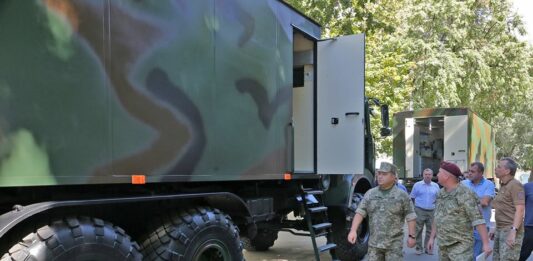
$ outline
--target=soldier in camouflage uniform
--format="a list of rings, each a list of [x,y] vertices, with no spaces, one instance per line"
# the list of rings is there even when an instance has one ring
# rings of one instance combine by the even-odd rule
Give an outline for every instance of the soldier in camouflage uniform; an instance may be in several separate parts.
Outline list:
[[[477,197],[469,188],[459,183],[459,178],[462,174],[458,166],[452,163],[445,161],[441,163],[438,175],[438,181],[443,187],[437,195],[435,212],[431,235],[428,244],[428,251],[433,251],[435,235],[437,236],[439,245],[439,260],[446,260],[461,261],[472,260],[473,252],[473,240],[472,227],[475,227],[479,233],[483,244],[483,252],[488,256],[492,251],[489,244],[489,240],[485,222],[482,216]]]
[[[357,230],[363,219],[368,216],[370,232],[368,255],[368,260],[399,260],[403,259],[403,254],[402,250],[403,246],[403,230],[404,220],[407,221],[409,233],[408,244],[411,248],[415,246],[415,237],[416,215],[412,203],[408,194],[395,186],[397,169],[394,164],[383,162],[378,170],[378,181],[379,187],[371,189],[367,192],[357,209],[348,238],[348,241],[353,244],[356,243]]]

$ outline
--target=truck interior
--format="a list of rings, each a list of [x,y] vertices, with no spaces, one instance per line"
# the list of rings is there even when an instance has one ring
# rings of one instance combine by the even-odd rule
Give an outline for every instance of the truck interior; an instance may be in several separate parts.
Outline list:
[[[407,149],[406,152],[413,151],[413,155],[406,155],[406,168],[408,177],[422,177],[422,173],[424,169],[428,168],[432,169],[435,176],[438,172],[440,163],[444,158],[444,117],[429,117],[425,118],[406,118],[406,146],[413,146],[413,149]]]
[[[293,36],[293,99],[292,103],[294,136],[294,173],[315,173],[315,106],[315,56],[315,41],[311,38],[300,32],[295,30]]]

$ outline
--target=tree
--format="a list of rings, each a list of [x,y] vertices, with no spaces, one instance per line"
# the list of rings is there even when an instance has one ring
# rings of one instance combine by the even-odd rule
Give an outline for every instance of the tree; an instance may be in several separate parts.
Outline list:
[[[523,62],[529,55],[527,45],[517,40],[515,32],[523,32],[523,27],[518,16],[511,12],[509,1],[490,1],[418,0],[412,5],[408,24],[415,25],[409,27],[407,37],[414,39],[415,45],[410,47],[408,51],[410,59],[416,63],[412,72],[415,89],[412,98],[414,108],[429,107],[469,106],[487,120],[491,120],[499,111],[508,116],[518,109],[512,101],[523,101],[521,94],[528,90],[532,83],[530,71],[531,65]]]
[[[413,108],[432,107],[469,107],[494,126],[496,133],[496,143],[499,148],[498,155],[515,157],[525,167],[531,167],[532,156],[531,147],[533,143],[531,136],[533,122],[528,120],[533,114],[529,104],[532,97],[533,81],[533,73],[532,51],[528,44],[517,39],[517,34],[525,33],[519,16],[511,11],[510,1],[455,1],[451,0],[437,1],[419,0],[411,8],[407,37],[415,40],[415,45],[406,50],[411,60],[415,62],[412,73],[414,91],[411,98]]]
[[[524,95],[529,101],[520,105],[522,109],[513,113],[512,117],[506,117],[505,115],[501,114],[495,117],[496,138],[496,143],[498,147],[497,152],[497,157],[500,158],[506,156],[510,156],[516,159],[520,164],[522,169],[533,171],[533,122],[530,120],[533,115],[533,107],[530,102],[533,97],[533,87]]]

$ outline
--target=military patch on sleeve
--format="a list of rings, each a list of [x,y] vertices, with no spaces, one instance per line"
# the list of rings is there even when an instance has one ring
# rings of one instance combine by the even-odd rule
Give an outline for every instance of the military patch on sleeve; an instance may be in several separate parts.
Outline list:
[[[517,198],[519,200],[525,200],[525,192],[523,191],[519,192],[518,191]]]

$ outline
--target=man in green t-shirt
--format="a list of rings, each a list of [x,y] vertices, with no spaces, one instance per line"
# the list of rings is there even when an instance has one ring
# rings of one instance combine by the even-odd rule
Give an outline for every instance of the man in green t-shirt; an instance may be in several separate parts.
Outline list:
[[[523,221],[525,209],[525,194],[523,186],[518,180],[514,179],[517,167],[517,163],[511,158],[505,157],[500,160],[495,171],[496,175],[500,180],[500,189],[493,201],[493,207],[495,210],[496,229],[491,229],[491,237],[494,238],[494,261],[506,260],[518,260],[520,255],[520,247],[522,244],[524,233]]]

